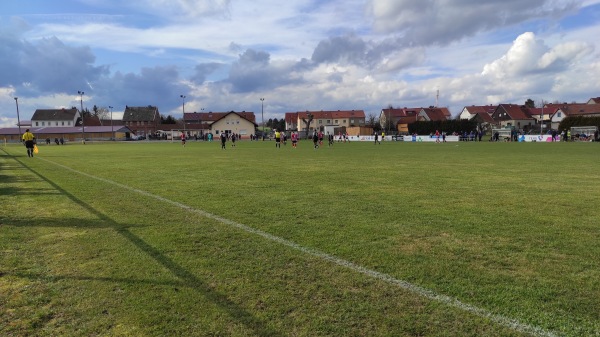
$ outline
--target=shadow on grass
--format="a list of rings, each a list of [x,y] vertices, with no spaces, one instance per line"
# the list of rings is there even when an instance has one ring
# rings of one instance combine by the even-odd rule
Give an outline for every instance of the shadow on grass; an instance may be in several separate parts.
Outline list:
[[[49,184],[63,195],[67,196],[71,200],[99,218],[104,227],[111,228],[128,240],[139,249],[151,257],[157,262],[166,268],[181,280],[180,286],[186,286],[198,291],[205,297],[227,312],[233,318],[255,332],[259,336],[277,336],[281,334],[268,327],[264,322],[260,320],[231,300],[226,295],[216,291],[200,279],[139,237],[106,215],[100,212],[68,192],[40,173],[30,168],[18,158],[14,157],[12,158],[18,162],[31,172]],[[113,279],[109,278],[105,279],[99,278],[101,280],[121,282],[138,282],[127,279]],[[74,221],[71,225],[75,227],[81,227],[79,220],[76,224]],[[147,280],[139,282],[145,283],[159,284]],[[46,280],[52,276],[42,276],[40,278]],[[62,226],[66,226],[66,222],[61,222]],[[82,281],[88,278],[82,277]],[[89,278],[91,280],[95,278]]]

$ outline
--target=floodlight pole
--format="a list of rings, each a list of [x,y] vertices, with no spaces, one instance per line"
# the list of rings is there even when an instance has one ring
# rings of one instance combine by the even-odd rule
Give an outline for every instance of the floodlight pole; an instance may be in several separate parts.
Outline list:
[[[80,96],[81,111],[82,125],[82,144],[85,144],[85,125],[84,118],[83,103],[83,98],[84,92],[82,91],[78,91],[78,93]]]
[[[544,101],[542,98],[542,108],[541,119],[540,134],[542,137],[543,133],[544,119]]]
[[[261,102],[261,109],[262,127],[261,134],[263,142],[265,140],[264,133],[264,100],[265,100],[264,98],[260,98]]]
[[[109,106],[111,119],[111,132],[113,141],[117,140],[115,138],[115,137],[113,125],[113,107],[111,106]]]
[[[185,100],[186,96],[184,95],[180,95],[180,96],[182,99],[182,115],[183,119],[184,133],[184,135],[186,130],[185,111]]]
[[[20,140],[21,138],[19,137],[22,137],[20,125],[19,107],[18,104],[18,97],[14,97],[14,99],[16,103],[17,118],[18,122],[19,138]]]

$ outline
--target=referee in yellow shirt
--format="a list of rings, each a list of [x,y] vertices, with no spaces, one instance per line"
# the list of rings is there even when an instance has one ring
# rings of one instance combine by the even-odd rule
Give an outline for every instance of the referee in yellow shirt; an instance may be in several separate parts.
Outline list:
[[[29,129],[26,129],[26,132],[22,135],[22,139],[24,142],[27,149],[28,158],[29,157],[33,157],[34,155],[35,136],[31,133]]]

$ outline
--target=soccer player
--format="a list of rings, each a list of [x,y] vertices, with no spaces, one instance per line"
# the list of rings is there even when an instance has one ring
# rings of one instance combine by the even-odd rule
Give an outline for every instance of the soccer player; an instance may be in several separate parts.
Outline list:
[[[22,136],[22,140],[24,141],[27,151],[28,157],[32,157],[34,156],[35,136],[31,133],[29,129],[26,129],[26,131]]]
[[[184,132],[182,132],[180,137],[181,137],[182,146],[185,147],[186,141],[186,136]]]
[[[293,148],[296,148],[297,147],[298,135],[296,132],[292,132],[291,139]]]
[[[220,136],[221,143],[221,147],[224,151],[226,148],[227,134],[226,136],[225,132],[222,132]]]

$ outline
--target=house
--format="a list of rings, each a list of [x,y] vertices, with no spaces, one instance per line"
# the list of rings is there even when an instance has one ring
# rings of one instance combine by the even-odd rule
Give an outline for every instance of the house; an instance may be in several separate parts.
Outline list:
[[[600,104],[592,103],[596,99],[591,99],[586,103],[573,103],[569,104],[565,103],[559,104],[546,104],[545,108],[553,111],[550,118],[551,128],[558,129],[559,124],[563,119],[567,117],[580,116],[591,117],[596,116],[600,116]]]
[[[159,111],[157,107],[149,105],[145,107],[132,107],[126,106],[123,116],[123,124],[133,131],[137,136],[145,136],[153,134],[160,128],[161,120]]]
[[[324,130],[325,126],[329,126],[335,128],[342,128],[364,126],[365,124],[365,114],[363,110],[338,110],[336,111],[316,111],[294,112],[286,113],[286,130],[296,130],[310,133],[316,130]],[[305,120],[308,122],[310,119],[310,123],[307,127]],[[296,129],[291,127],[296,125]],[[290,121],[288,124],[288,117]]]
[[[422,108],[409,108],[406,107],[402,108],[392,108],[382,109],[379,118],[380,127],[385,128],[387,124],[388,117],[391,122],[391,125],[397,125],[401,124],[403,125],[407,125],[418,120],[418,115],[421,109]]]
[[[430,108],[421,108],[418,114],[417,120],[422,121],[438,121],[449,120],[452,116],[448,108],[428,107]]]
[[[219,118],[210,124],[210,132],[218,135],[222,133],[231,134],[239,134],[243,139],[244,135],[248,137],[255,132],[257,125],[252,118],[248,119],[247,117],[255,116],[253,113],[238,113],[233,111],[228,113],[219,113],[220,118]]]
[[[187,129],[191,130],[202,131],[200,132],[211,130],[211,125],[220,120],[224,117],[229,114],[234,113],[252,123],[255,124],[256,120],[254,112],[248,112],[244,111],[240,112],[231,111],[229,112],[202,112],[184,113],[184,121]]]
[[[522,105],[514,104],[501,104],[497,106],[497,107],[492,116],[498,127],[503,128],[509,128],[513,127],[518,130],[522,130],[526,132],[532,128],[535,124],[536,120],[529,115],[528,108]]]
[[[79,120],[79,126],[81,121],[79,111],[75,108],[67,109],[61,108],[63,109],[37,109],[34,113],[31,119],[31,127],[73,127],[77,125]]]
[[[474,106],[465,106],[459,115],[458,119],[465,119],[469,120],[473,118],[477,115],[481,113],[487,113],[490,117],[498,106],[491,105],[477,106],[472,105]]]
[[[292,112],[286,112],[285,115],[284,119],[285,119],[286,130],[298,130],[298,113]]]
[[[600,104],[600,97],[596,97],[594,98],[590,98],[587,103],[588,104]]]

